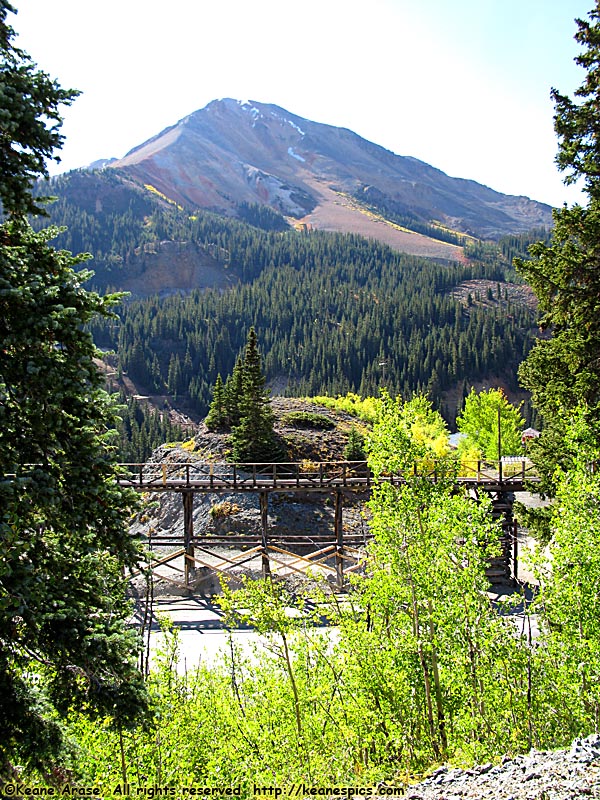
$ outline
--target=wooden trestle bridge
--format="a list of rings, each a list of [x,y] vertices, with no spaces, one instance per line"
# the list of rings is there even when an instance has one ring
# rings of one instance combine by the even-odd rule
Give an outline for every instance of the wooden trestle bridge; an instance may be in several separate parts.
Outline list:
[[[401,485],[418,478],[437,482],[445,477],[442,464],[431,461],[413,465],[411,469],[374,478],[366,462],[236,463],[192,462],[165,463],[121,464],[120,485],[145,493],[174,492],[182,496],[184,519],[182,541],[154,534],[150,537],[153,544],[181,544],[180,549],[152,562],[154,567],[184,557],[183,580],[186,587],[215,573],[226,574],[260,558],[263,577],[269,575],[273,566],[286,572],[304,572],[312,566],[332,575],[338,589],[344,588],[346,574],[360,568],[365,556],[365,538],[343,532],[343,499],[353,495],[369,493],[379,482]],[[483,492],[491,495],[494,518],[502,518],[502,558],[490,566],[488,574],[492,582],[502,580],[513,574],[516,562],[516,531],[512,516],[514,494],[526,491],[526,485],[539,481],[529,460],[514,458],[494,462],[480,461],[461,465],[461,474],[453,479],[455,484],[469,491],[475,499]],[[219,494],[254,493],[259,495],[261,534],[210,536],[197,534],[194,530],[193,512],[195,494]],[[269,531],[268,516],[269,494],[290,493],[295,495],[320,494],[334,499],[333,536],[304,535],[272,536]],[[231,547],[240,548],[236,556],[228,552]],[[229,556],[222,555],[223,547],[227,549]]]

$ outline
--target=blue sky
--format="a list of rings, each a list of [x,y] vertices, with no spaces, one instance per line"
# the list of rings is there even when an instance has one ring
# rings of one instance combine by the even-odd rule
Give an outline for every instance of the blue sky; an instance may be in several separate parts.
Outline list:
[[[297,3],[280,0],[28,0],[12,0],[20,13],[10,21],[19,34],[18,44],[64,86],[81,89],[83,94],[65,114],[66,142],[59,171],[85,165],[98,158],[123,156],[128,150],[216,98],[229,97],[277,104],[305,118],[347,128],[399,154],[416,157],[454,176],[472,179],[508,194],[524,195],[555,205],[575,202],[580,196],[575,188],[565,188],[554,164],[556,149],[550,87],[571,95],[583,79],[583,71],[572,62],[579,49],[573,39],[576,17],[586,17],[594,0],[303,0]]]

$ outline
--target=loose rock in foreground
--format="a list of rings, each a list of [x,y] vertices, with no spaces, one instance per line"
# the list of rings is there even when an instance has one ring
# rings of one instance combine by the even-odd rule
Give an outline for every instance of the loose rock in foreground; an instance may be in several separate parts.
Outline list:
[[[532,749],[528,756],[505,757],[500,765],[485,764],[468,769],[452,769],[441,767],[420,784],[407,787],[405,797],[409,800],[503,800],[576,800],[600,797],[600,734],[594,734],[584,739],[576,739],[569,750],[552,751],[546,752]]]

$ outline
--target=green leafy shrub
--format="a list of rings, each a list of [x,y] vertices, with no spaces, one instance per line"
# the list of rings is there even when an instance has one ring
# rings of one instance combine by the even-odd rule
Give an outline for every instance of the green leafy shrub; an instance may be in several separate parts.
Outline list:
[[[372,397],[363,398],[353,392],[349,392],[344,396],[330,397],[326,395],[307,398],[324,406],[338,411],[342,411],[357,417],[370,424],[374,423],[377,419],[379,404],[378,398]]]
[[[335,423],[328,417],[319,413],[303,411],[295,411],[287,413],[282,420],[287,424],[300,428],[320,430],[330,430],[335,428]]]

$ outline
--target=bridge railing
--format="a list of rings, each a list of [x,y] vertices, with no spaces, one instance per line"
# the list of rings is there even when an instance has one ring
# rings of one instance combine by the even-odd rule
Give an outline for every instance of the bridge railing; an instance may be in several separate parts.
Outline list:
[[[518,457],[505,457],[500,460],[482,460],[461,462],[459,469],[458,481],[465,482],[483,483],[481,482],[520,483],[540,478],[530,459]]]
[[[120,465],[122,484],[149,491],[165,488],[198,488],[222,491],[273,489],[324,489],[328,487],[369,486],[375,481],[366,461],[322,462],[307,461],[288,463],[284,462],[268,463],[256,462],[246,463],[206,462],[129,463]],[[460,483],[515,484],[538,478],[530,459],[516,458],[497,461],[479,460],[459,463],[457,476],[452,476]],[[435,482],[442,477],[449,477],[448,460],[427,460],[413,464],[409,468],[380,476],[378,480],[401,485],[414,477],[426,478]]]
[[[135,486],[159,489],[166,486],[192,488],[196,486],[219,489],[245,489],[266,487],[325,488],[331,485],[341,486],[360,483],[368,483],[370,475],[366,461],[346,462],[261,462],[239,463],[218,462],[124,463],[119,465],[121,483]]]

